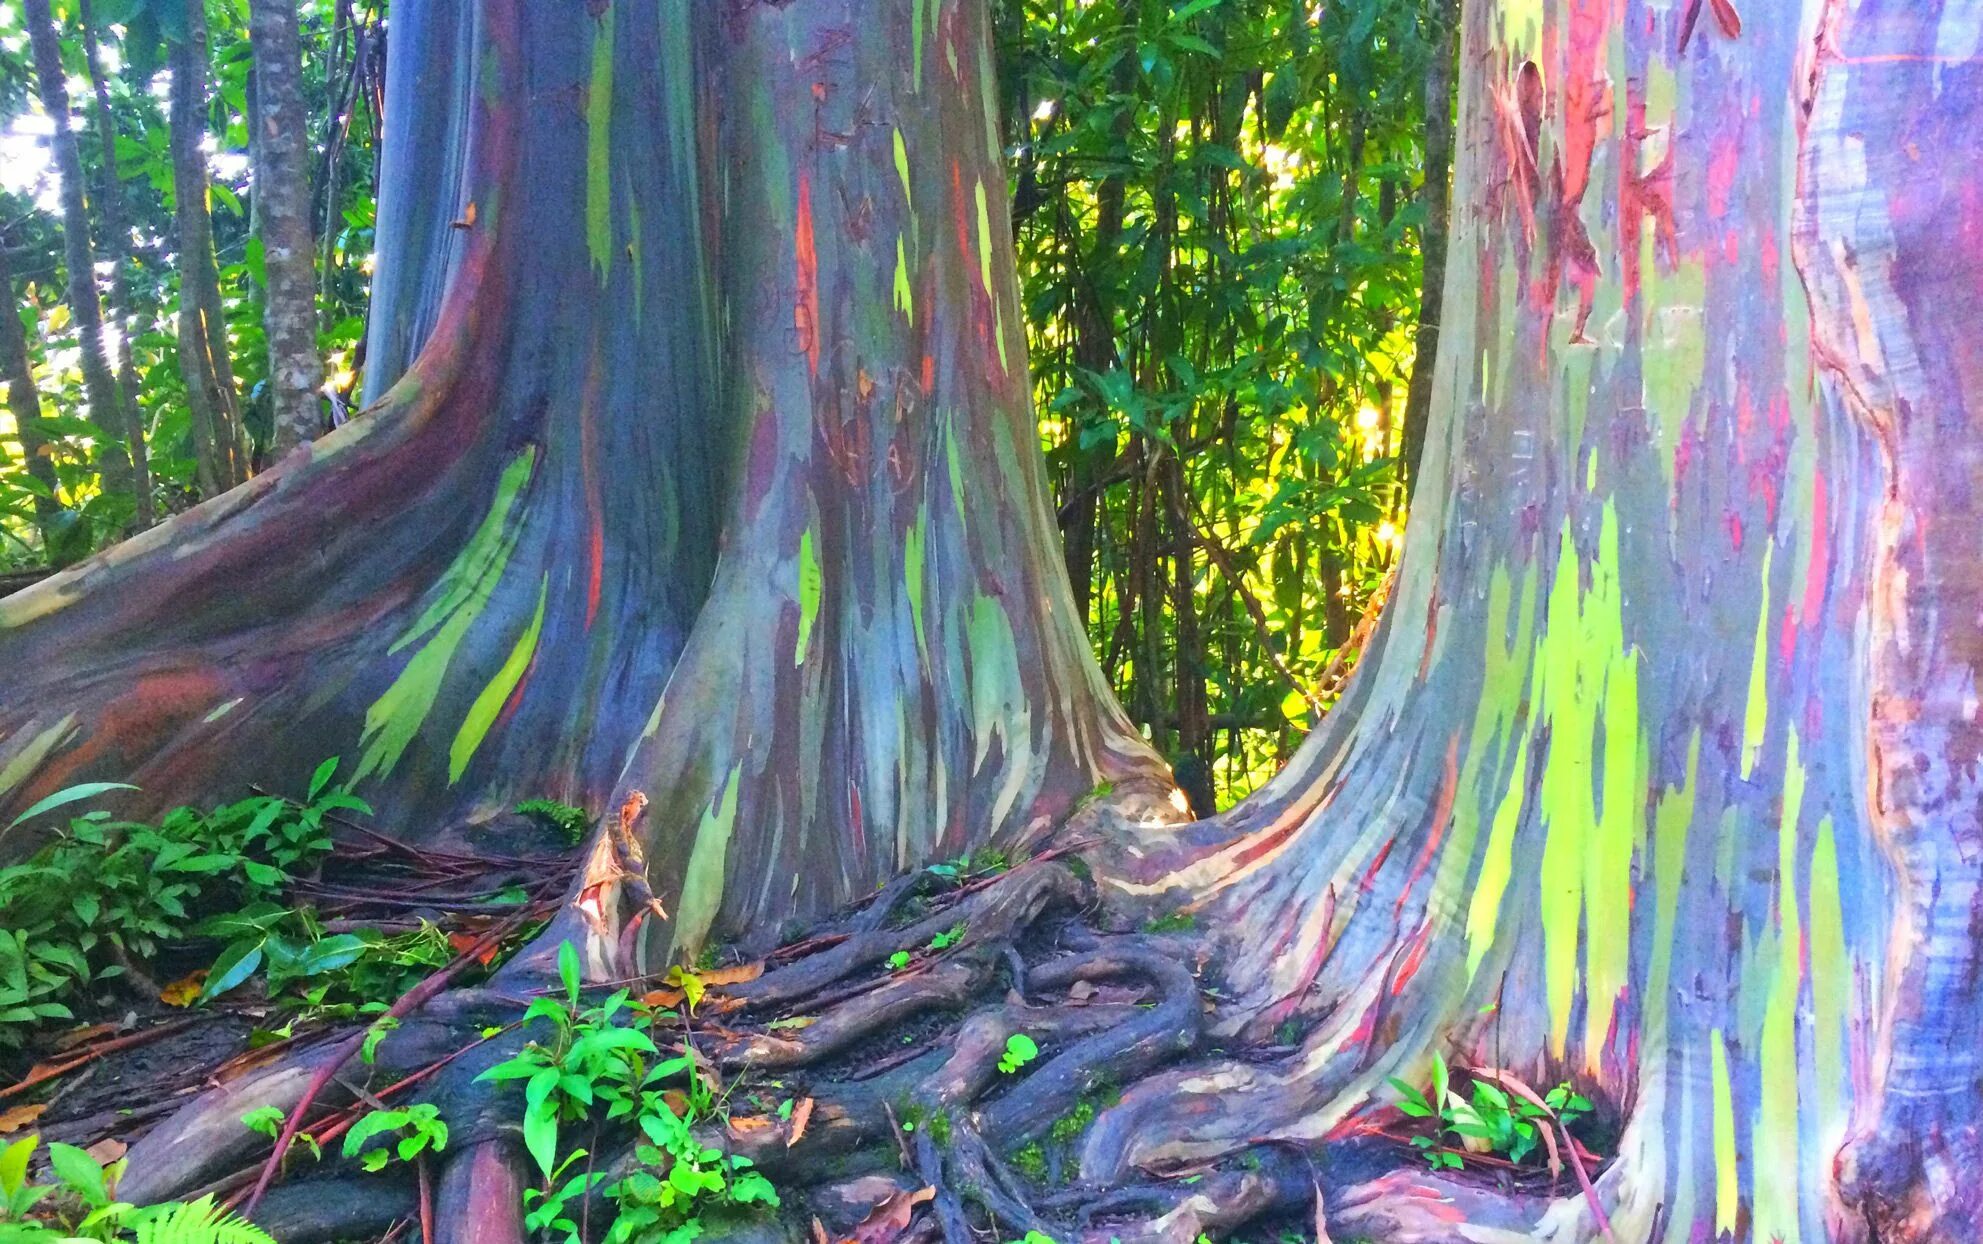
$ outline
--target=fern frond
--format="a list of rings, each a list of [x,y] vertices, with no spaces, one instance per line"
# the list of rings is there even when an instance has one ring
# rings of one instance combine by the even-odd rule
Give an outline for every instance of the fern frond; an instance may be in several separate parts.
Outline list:
[[[213,1196],[209,1194],[194,1201],[160,1206],[135,1225],[136,1244],[277,1244],[273,1237],[248,1220],[214,1204]]]

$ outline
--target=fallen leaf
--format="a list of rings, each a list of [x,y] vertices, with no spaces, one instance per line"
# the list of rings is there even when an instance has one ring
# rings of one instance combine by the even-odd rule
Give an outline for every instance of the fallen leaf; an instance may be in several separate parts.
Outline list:
[[[0,1113],[0,1134],[7,1134],[17,1131],[35,1121],[47,1108],[46,1104],[26,1104],[12,1107]]]
[[[672,1008],[677,1006],[683,1001],[684,995],[682,991],[677,989],[661,989],[647,992],[642,998],[643,1003],[651,1008]]]
[[[768,1116],[733,1116],[728,1120],[731,1130],[740,1134],[752,1133],[769,1129],[773,1126],[772,1121]]]
[[[926,1186],[914,1192],[898,1191],[876,1206],[863,1221],[854,1227],[848,1239],[857,1244],[892,1244],[908,1226],[916,1206],[933,1200],[936,1192],[934,1186]]]
[[[686,1117],[689,1112],[689,1102],[686,1093],[678,1089],[667,1089],[662,1092],[662,1099],[678,1117]]]
[[[831,1244],[830,1236],[818,1217],[814,1216],[811,1221],[811,1227],[814,1244]]]
[[[682,992],[692,1013],[701,1000],[706,988],[702,975],[678,966],[671,968],[665,980],[666,985]]]
[[[765,964],[761,961],[714,969],[697,973],[704,985],[712,987],[745,983],[756,979],[763,974]]]
[[[160,991],[160,1001],[166,1005],[183,1008],[190,1005],[199,998],[208,973],[207,969],[198,969],[164,986]]]
[[[794,1147],[804,1135],[815,1105],[815,1098],[808,1096],[802,1099],[794,1106],[790,1121],[790,1132],[786,1140],[786,1148]]]
[[[1314,1191],[1314,1207],[1312,1244],[1333,1244],[1327,1228],[1325,1198],[1317,1180],[1313,1183]]]
[[[796,1030],[808,1027],[817,1021],[817,1017],[809,1016],[797,1016],[774,1020],[767,1025],[767,1030]]]
[[[1731,0],[1711,0],[1711,7],[1718,23],[1727,37],[1731,39],[1739,37],[1743,27],[1741,18]]]
[[[129,1146],[124,1142],[113,1137],[103,1139],[86,1148],[85,1152],[101,1166],[106,1166],[124,1156]]]
[[[56,1052],[67,1051],[96,1038],[114,1033],[118,1030],[117,1025],[109,1023],[98,1023],[78,1028],[64,1034],[55,1041],[53,1047]]]
[[[1097,991],[1096,986],[1090,981],[1083,979],[1075,982],[1068,990],[1069,1000],[1075,1003],[1084,1003],[1093,997]]]
[[[483,940],[483,934],[469,931],[455,931],[447,934],[447,940],[451,948],[458,955],[466,954],[475,949]],[[478,963],[485,966],[493,962],[501,948],[499,944],[490,943],[475,957]]]

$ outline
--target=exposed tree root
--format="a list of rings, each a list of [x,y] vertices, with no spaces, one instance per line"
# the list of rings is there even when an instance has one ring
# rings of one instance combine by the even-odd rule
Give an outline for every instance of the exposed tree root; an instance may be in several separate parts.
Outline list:
[[[769,957],[770,969],[705,1000],[683,1038],[735,1088],[734,1115],[764,1076],[811,1104],[799,1119],[746,1118],[703,1125],[706,1144],[749,1157],[782,1191],[788,1230],[809,1235],[814,1218],[837,1240],[893,1196],[903,1215],[896,1238],[971,1244],[1038,1231],[1057,1239],[1185,1244],[1262,1221],[1311,1222],[1320,1201],[1338,1235],[1400,1241],[1448,1240],[1461,1220],[1474,1241],[1525,1230],[1576,1188],[1526,1193],[1472,1174],[1435,1180],[1400,1146],[1339,1123],[1369,1093],[1371,993],[1355,993],[1299,1047],[1258,1065],[1208,1048],[1210,1003],[1194,972],[1201,951],[1191,938],[1096,929],[1090,883],[1063,859],[1040,857],[1005,874],[927,895],[934,878],[908,878],[883,888],[867,905]],[[418,1239],[423,1185],[410,1171],[360,1176],[329,1144],[365,1109],[361,1099],[433,1100],[451,1125],[452,1144],[425,1178],[425,1211],[438,1241],[522,1241],[522,1194],[534,1179],[517,1139],[521,1101],[475,1076],[528,1039],[516,1019],[531,997],[551,987],[555,941],[577,927],[563,918],[485,987],[445,989],[445,971],[402,999],[403,1024],[378,1047],[376,1067],[350,1063],[356,1031],[237,1068],[136,1145],[125,1193],[143,1201],[212,1189],[247,1204],[258,1172],[285,1173],[253,1212],[288,1239],[377,1238],[398,1220]],[[270,1163],[267,1141],[240,1125],[242,1113],[272,1103],[326,1146],[324,1162]],[[618,902],[597,902],[583,920],[615,962],[626,937],[614,913],[652,908],[622,885]],[[596,1136],[593,1160],[612,1180],[634,1168],[631,1136]],[[595,1238],[612,1219],[611,1202],[596,1190],[579,1213]],[[1040,1052],[1028,1066],[1000,1066],[1011,1038],[1024,1034]]]

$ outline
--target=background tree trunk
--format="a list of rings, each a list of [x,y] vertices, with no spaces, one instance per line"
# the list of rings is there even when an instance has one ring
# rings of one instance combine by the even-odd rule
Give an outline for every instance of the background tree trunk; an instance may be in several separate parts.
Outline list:
[[[91,0],[78,0],[78,16],[88,74],[92,87],[102,172],[99,202],[104,234],[103,256],[111,265],[108,292],[110,322],[119,336],[117,379],[126,441],[132,464],[132,486],[136,499],[136,522],[141,530],[157,521],[145,426],[140,402],[134,352],[130,343],[133,321],[129,266],[132,234],[123,209],[123,189],[117,150],[119,133],[100,56]]]
[[[103,438],[97,451],[107,491],[130,494],[133,487],[131,456],[125,445],[132,431],[104,348],[102,307],[96,280],[82,164],[71,115],[59,38],[47,0],[24,0],[39,95],[52,124],[51,146],[60,184],[68,303],[75,324],[89,416]]]
[[[271,457],[276,459],[322,432],[319,392],[323,370],[316,340],[315,276],[307,164],[307,118],[301,92],[301,60],[294,0],[256,0],[250,5],[257,111],[255,194],[258,233],[263,241],[266,278],[266,328],[273,435]]]
[[[1445,274],[1450,211],[1454,81],[1461,21],[1460,0],[1431,0],[1427,7],[1432,38],[1425,79],[1424,163],[1420,199],[1424,219],[1418,231],[1422,276],[1413,365],[1407,393],[1399,457],[1408,491],[1416,488],[1426,429],[1431,410]]]
[[[51,525],[61,506],[55,495],[58,483],[53,463],[42,453],[44,441],[38,430],[41,416],[38,392],[32,375],[30,350],[17,303],[11,262],[5,238],[0,236],[0,291],[8,299],[5,313],[0,315],[0,373],[7,385],[7,400],[30,475],[40,484],[46,495],[35,496],[34,510],[45,551],[52,552]]]
[[[171,45],[170,155],[172,160],[180,287],[178,330],[179,365],[192,415],[199,483],[209,497],[245,481],[249,473],[248,450],[240,415],[219,288],[208,203],[208,174],[205,154],[207,38],[203,0],[185,0],[186,38]]]

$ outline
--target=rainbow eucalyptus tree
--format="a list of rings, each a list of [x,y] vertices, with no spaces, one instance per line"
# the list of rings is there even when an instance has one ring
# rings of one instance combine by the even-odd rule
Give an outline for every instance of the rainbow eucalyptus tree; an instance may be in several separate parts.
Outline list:
[[[721,1133],[839,1227],[859,1173],[908,1162],[937,1191],[920,1212],[952,1240],[980,1213],[1057,1237],[1185,1239],[1320,1205],[1336,1234],[1382,1240],[1973,1240],[1983,1236],[1976,1066],[1983,575],[1975,554],[1983,225],[1983,10],[1887,0],[1470,3],[1464,20],[1454,208],[1438,373],[1403,578],[1345,700],[1274,784],[1221,818],[1169,825],[1163,772],[1108,702],[1071,616],[1027,415],[982,5],[954,0],[484,4],[398,15],[370,415],[245,487],[5,604],[0,792],[11,807],[79,777],[130,776],[155,800],[210,793],[245,773],[297,775],[333,745],[399,833],[435,836],[529,792],[637,808],[590,845],[568,910],[508,978],[539,972],[553,941],[579,941],[595,981],[646,970],[714,938],[767,942],[939,854],[995,843],[1036,857],[929,919],[891,926],[896,888],[743,986],[709,1057],[796,1078],[817,1099],[810,1127]],[[1609,1136],[1580,1183],[1435,1172],[1380,1131],[1396,1118],[1387,1076],[1418,1077],[1434,1055],[1589,1095]],[[130,1193],[194,1186],[243,1143],[243,1103],[298,1101],[321,1051],[228,1082],[137,1147]],[[516,1237],[515,1105],[478,1096],[465,1071],[431,1090],[470,1119],[441,1183],[443,1235]],[[1105,1080],[1119,1087],[1067,1153],[1067,1187],[1041,1188],[1003,1161]],[[954,1016],[929,1048],[869,1079],[835,1078],[835,1059],[899,1022]],[[412,1065],[500,995],[441,996],[379,1052]],[[1041,1033],[1048,1055],[1016,1085],[991,1070],[1009,1031]],[[962,918],[963,940],[904,976],[876,968]],[[1183,906],[1193,932],[1135,934],[1137,914]],[[906,1102],[949,1121],[906,1142],[890,1110]],[[1140,1006],[1079,982],[1124,981]]]

